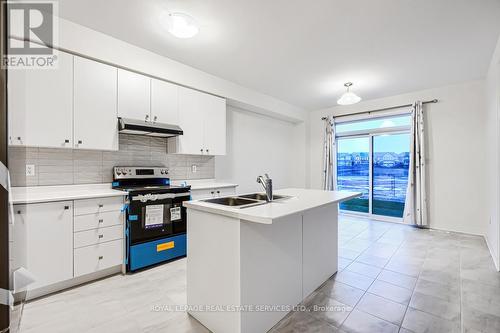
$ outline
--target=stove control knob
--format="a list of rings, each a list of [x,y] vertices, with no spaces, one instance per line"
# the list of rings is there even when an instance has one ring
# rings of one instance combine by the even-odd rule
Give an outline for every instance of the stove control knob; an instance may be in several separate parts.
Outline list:
[[[161,174],[165,174],[164,170],[161,170]]]
[[[122,170],[123,175],[126,175],[127,173],[127,171],[126,170]]]
[[[121,170],[116,170],[116,174],[119,175],[121,175]]]

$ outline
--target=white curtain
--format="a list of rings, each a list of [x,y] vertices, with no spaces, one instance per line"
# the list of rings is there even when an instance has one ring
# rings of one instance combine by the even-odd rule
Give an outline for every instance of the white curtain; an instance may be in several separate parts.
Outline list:
[[[413,224],[422,227],[428,226],[427,211],[426,176],[426,166],[425,159],[426,153],[425,144],[424,115],[422,102],[418,101],[412,105],[412,122],[410,140],[410,153],[409,174],[404,213],[404,222],[408,224]]]
[[[324,120],[324,136],[323,159],[323,168],[322,189],[332,191],[336,188],[336,153],[335,126],[335,122],[333,116],[327,116]]]

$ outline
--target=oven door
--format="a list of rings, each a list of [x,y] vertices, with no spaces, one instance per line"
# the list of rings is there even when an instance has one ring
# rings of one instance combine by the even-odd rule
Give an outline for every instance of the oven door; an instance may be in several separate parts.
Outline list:
[[[160,193],[156,194],[145,194],[131,195],[128,213],[129,236],[131,245],[160,238],[167,237],[186,232],[186,208],[182,206],[182,202],[189,199],[189,193]]]

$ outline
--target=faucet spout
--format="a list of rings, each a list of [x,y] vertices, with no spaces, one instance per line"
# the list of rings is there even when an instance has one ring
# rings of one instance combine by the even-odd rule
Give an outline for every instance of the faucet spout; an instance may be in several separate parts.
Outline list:
[[[273,201],[273,196],[272,181],[271,177],[270,179],[268,175],[266,172],[265,177],[261,176],[258,176],[257,178],[257,182],[261,184],[263,187],[266,193],[266,201],[269,202]]]

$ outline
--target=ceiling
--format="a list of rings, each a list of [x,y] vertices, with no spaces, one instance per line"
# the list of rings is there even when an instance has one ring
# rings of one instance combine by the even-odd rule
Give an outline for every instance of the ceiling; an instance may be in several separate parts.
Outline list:
[[[64,18],[186,64],[309,110],[319,109],[335,105],[346,81],[354,82],[353,90],[364,99],[372,99],[479,78],[485,75],[500,32],[500,0],[306,0],[140,0],[59,0],[59,14]],[[182,40],[169,35],[161,24],[161,17],[168,11],[181,11],[193,16],[200,25],[200,33],[192,39]]]

